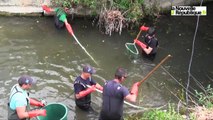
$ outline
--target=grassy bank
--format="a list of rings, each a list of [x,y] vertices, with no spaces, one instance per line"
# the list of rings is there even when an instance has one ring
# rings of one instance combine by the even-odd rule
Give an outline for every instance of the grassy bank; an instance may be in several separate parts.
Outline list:
[[[182,100],[182,106],[180,107],[178,103],[178,105],[174,103],[172,104],[171,102],[168,106],[167,109],[162,110],[160,109],[155,109],[149,110],[143,113],[136,113],[125,117],[125,120],[184,120],[187,118],[189,118],[191,120],[212,120],[213,118],[213,89],[209,84],[203,91],[199,92],[196,90],[195,89],[196,97],[197,98],[191,99],[190,104],[190,106],[186,106],[186,102],[185,104]],[[187,114],[186,116],[186,112],[189,112],[188,116]]]

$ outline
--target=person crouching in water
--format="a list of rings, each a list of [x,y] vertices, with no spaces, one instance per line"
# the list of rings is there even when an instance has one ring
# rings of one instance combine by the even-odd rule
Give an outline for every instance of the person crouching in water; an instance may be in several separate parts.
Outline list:
[[[145,37],[144,43],[136,39],[134,41],[137,45],[141,47],[142,51],[142,55],[147,58],[151,60],[154,60],[155,57],[157,52],[158,42],[157,38],[155,36],[156,31],[154,27],[149,27],[141,26],[140,30],[145,31],[147,31],[147,33]]]
[[[67,20],[66,16],[68,15],[66,15],[69,11],[69,9],[65,7],[66,8],[57,7],[59,8],[55,8],[56,15],[55,13],[54,17],[55,23],[55,27],[59,29],[64,28],[65,24],[66,22],[67,24]]]
[[[67,13],[71,12],[70,11],[69,8],[65,7],[58,7],[54,9],[47,6],[48,5],[43,4],[42,7],[43,10],[48,13],[53,12],[57,13],[54,15],[55,27],[59,29],[63,28],[65,25],[67,29],[70,34],[74,34],[73,33],[71,26],[68,22],[67,17]]]

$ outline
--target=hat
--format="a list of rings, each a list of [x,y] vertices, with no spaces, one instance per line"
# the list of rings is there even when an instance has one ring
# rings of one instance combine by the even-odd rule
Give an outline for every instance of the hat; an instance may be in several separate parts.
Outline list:
[[[85,65],[83,68],[83,72],[93,74],[97,71],[94,69],[94,68],[89,65]]]
[[[127,70],[123,68],[118,68],[115,73],[115,76],[122,77],[127,77]]]
[[[26,75],[22,75],[18,80],[18,83],[21,84],[34,84],[38,81],[37,80],[33,80],[30,76]]]
[[[148,30],[148,32],[147,32],[149,36],[153,36],[156,32],[155,28],[154,27],[150,27]]]

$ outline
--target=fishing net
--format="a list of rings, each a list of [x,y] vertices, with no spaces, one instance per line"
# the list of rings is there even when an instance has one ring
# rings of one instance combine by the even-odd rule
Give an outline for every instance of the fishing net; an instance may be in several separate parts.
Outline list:
[[[127,54],[132,58],[138,58],[139,53],[137,48],[135,44],[136,43],[126,43],[125,46],[127,50]]]

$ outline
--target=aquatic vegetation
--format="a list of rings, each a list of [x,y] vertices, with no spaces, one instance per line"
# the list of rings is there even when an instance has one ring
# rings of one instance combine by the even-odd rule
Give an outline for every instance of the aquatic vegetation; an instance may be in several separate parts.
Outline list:
[[[212,108],[213,106],[213,89],[210,84],[205,88],[204,92],[199,92],[196,90],[195,89],[196,95],[199,99],[197,100],[198,104],[206,107],[207,108]]]

